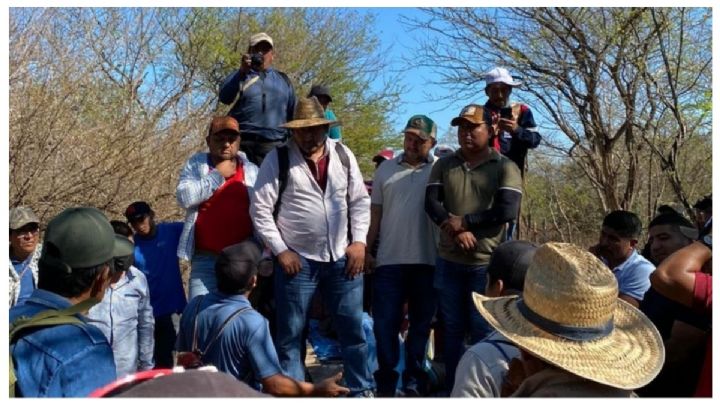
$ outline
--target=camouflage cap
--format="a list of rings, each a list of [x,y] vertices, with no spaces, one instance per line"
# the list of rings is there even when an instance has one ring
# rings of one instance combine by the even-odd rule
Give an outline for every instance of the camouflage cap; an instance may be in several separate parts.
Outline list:
[[[126,256],[132,253],[132,244],[122,242],[116,237],[112,227],[105,215],[97,209],[88,207],[76,207],[66,209],[51,220],[48,224],[44,239],[39,265],[63,270],[69,272],[73,269],[93,267],[108,262],[114,257]]]
[[[478,125],[484,123],[488,123],[485,119],[483,106],[475,104],[470,104],[462,109],[458,117],[453,118],[451,122],[451,126],[458,126],[462,121],[466,121],[472,124]]]
[[[433,120],[428,117],[424,115],[413,115],[408,121],[403,132],[404,133],[410,133],[414,134],[418,136],[423,140],[434,139],[436,138],[437,127]]]
[[[9,214],[9,226],[10,230],[15,230],[19,229],[28,224],[33,223],[39,223],[40,221],[31,208],[24,206],[19,206],[14,208],[10,209]]]

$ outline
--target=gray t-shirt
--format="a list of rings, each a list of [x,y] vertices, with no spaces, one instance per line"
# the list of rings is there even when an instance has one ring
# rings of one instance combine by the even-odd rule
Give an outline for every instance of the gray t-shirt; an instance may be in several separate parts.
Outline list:
[[[415,167],[402,162],[404,152],[379,166],[374,176],[371,200],[372,205],[382,205],[383,210],[379,236],[379,247],[376,259],[377,266],[407,264],[416,264],[435,265],[438,230],[426,214],[424,208],[424,203],[426,186],[431,170],[437,159],[430,154],[428,162]]]
[[[465,352],[460,361],[456,370],[455,383],[450,397],[500,397],[502,381],[509,367],[509,363],[512,358],[520,357],[520,350],[498,332],[494,331],[485,339],[474,345]]]

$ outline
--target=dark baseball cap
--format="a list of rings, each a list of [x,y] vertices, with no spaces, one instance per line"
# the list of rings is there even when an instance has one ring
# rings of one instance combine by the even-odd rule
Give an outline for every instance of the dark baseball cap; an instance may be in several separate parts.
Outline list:
[[[153,212],[150,206],[147,202],[141,201],[137,201],[132,203],[126,208],[125,212],[125,216],[128,221],[131,221],[143,218],[144,216],[152,214]]]
[[[117,238],[106,216],[96,208],[86,207],[74,207],[65,210],[56,216],[49,222],[45,233],[42,251],[39,262],[40,266],[59,268],[69,272],[73,269],[94,267],[109,262],[115,257],[131,255],[133,250],[131,242],[126,243]]]
[[[492,253],[487,269],[487,274],[493,279],[499,279],[503,281],[505,289],[523,290],[525,275],[538,246],[528,241],[520,240],[512,240],[500,244]]]
[[[327,96],[330,102],[332,102],[332,97],[329,90],[327,86],[321,85],[314,85],[311,89],[310,94],[309,93],[308,97],[314,96],[317,97],[322,95],[323,96]]]

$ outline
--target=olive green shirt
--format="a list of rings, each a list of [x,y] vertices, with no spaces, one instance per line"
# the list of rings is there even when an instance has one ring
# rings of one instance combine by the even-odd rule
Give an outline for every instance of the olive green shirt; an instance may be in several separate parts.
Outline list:
[[[439,160],[433,167],[427,185],[441,185],[443,190],[443,206],[449,213],[459,216],[478,213],[491,208],[496,192],[502,188],[516,190],[522,193],[522,181],[519,169],[513,162],[492,149],[489,158],[472,169],[468,168],[460,150],[456,151],[454,155]],[[438,255],[445,260],[456,263],[470,265],[487,265],[492,252],[504,239],[506,224],[494,225],[471,230],[478,242],[475,251],[465,252],[456,244],[452,238],[441,232],[438,248]]]

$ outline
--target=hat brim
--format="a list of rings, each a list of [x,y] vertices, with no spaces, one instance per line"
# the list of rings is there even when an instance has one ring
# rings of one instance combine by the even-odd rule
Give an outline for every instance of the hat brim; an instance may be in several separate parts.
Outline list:
[[[133,255],[134,251],[134,245],[125,237],[116,234],[115,237],[113,251],[113,257],[123,257]]]
[[[418,129],[412,128],[408,128],[403,131],[402,134],[404,134],[408,133],[416,136],[423,140],[427,140],[432,139],[434,138],[428,134],[425,133]]]
[[[614,315],[614,330],[606,337],[592,341],[572,341],[554,335],[544,331],[525,319],[517,307],[518,296],[491,298],[473,292],[473,299],[476,307],[482,316],[499,332],[519,347],[539,358],[583,378],[621,389],[630,390],[644,386],[654,379],[661,370],[665,356],[663,341],[659,333],[652,323],[638,310],[628,303],[618,299]]]
[[[333,127],[341,125],[341,121],[335,121],[322,118],[311,118],[307,119],[300,119],[291,121],[281,125],[279,127],[293,129],[326,125]]]
[[[479,122],[475,122],[465,117],[459,116],[461,117],[456,117],[452,119],[451,124],[451,126],[459,126],[461,122],[467,122],[474,125],[479,125],[487,122],[483,121]]]
[[[490,85],[499,83],[507,85],[514,88],[518,87],[522,85],[522,81],[512,81],[510,82],[499,80],[497,81],[496,81],[489,83],[486,84],[485,88],[489,87]]]

